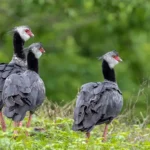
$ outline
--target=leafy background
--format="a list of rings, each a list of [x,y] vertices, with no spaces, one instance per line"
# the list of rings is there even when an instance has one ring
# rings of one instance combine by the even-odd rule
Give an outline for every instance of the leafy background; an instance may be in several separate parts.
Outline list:
[[[103,81],[103,77],[101,71],[101,62],[97,61],[97,57],[111,50],[117,50],[124,61],[114,68],[116,69],[117,81],[121,90],[122,90],[124,98],[124,108],[127,108],[132,100],[143,88],[145,93],[140,92],[139,96],[139,100],[136,106],[138,115],[140,110],[145,113],[149,100],[149,74],[150,62],[149,64],[150,50],[150,1],[144,0],[112,0],[114,1],[106,0],[64,0],[66,1],[58,0],[1,0],[0,11],[0,62],[10,62],[13,53],[12,42],[12,36],[9,32],[14,26],[23,25],[29,25],[35,35],[35,37],[28,41],[25,46],[27,46],[34,42],[42,42],[46,51],[40,60],[40,74],[45,83],[48,99],[61,105],[63,105],[72,100],[75,99],[77,92],[81,85],[87,82],[96,81]]]
[[[150,65],[149,61],[150,53],[150,1],[146,0],[74,0],[11,0],[0,0],[0,62],[9,62],[13,54],[12,41],[12,36],[9,31],[15,26],[24,25],[30,26],[35,36],[24,45],[27,46],[34,42],[42,42],[46,52],[40,59],[40,74],[46,85],[47,99],[45,103],[33,117],[31,128],[20,128],[14,129],[11,120],[6,119],[7,125],[7,132],[0,131],[0,150],[21,150],[19,149],[32,150],[36,149],[45,150],[69,150],[73,149],[82,150],[97,150],[101,149],[108,150],[115,150],[119,149],[124,150],[150,150],[150,128],[149,124],[150,120],[150,104],[149,73]],[[103,77],[101,71],[101,62],[97,61],[97,57],[102,55],[107,52],[114,49],[118,51],[123,62],[116,66],[116,71],[117,81],[124,97],[124,109],[117,119],[115,119],[109,127],[108,136],[108,140],[105,144],[101,142],[101,137],[104,126],[98,126],[92,131],[92,135],[88,144],[85,141],[84,134],[73,132],[71,128],[73,122],[72,118],[76,95],[81,85],[88,82],[95,81],[103,81]],[[43,127],[44,132],[35,132],[33,127]],[[17,138],[13,137],[13,130],[19,130]],[[25,136],[28,131],[30,136]],[[24,126],[27,119],[26,117],[24,121]]]

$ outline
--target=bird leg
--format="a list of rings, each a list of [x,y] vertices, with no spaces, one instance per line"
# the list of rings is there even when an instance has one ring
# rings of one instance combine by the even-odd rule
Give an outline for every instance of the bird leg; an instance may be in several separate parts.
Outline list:
[[[22,122],[20,121],[18,122],[14,122],[14,126],[15,128],[18,127],[22,127]],[[16,130],[14,130],[14,134],[18,134],[18,131]]]
[[[102,143],[103,142],[105,142],[107,138],[106,135],[107,137],[108,128],[108,124],[106,124],[105,127],[103,134],[102,138],[103,137]]]
[[[14,122],[14,127],[16,127],[14,128],[19,127],[20,123],[21,122]],[[18,131],[16,130],[14,130],[14,134],[15,136],[18,135]]]
[[[26,125],[27,128],[29,128],[31,123],[32,115],[32,113],[30,113],[29,116],[28,121]]]
[[[15,128],[14,133],[15,137],[18,133],[18,132]],[[16,129],[17,125],[17,122],[14,122],[14,126]]]
[[[90,132],[86,132],[86,142],[87,144],[90,137]]]
[[[31,124],[32,114],[31,112],[30,112],[27,124],[26,125],[27,128],[29,128]],[[26,132],[26,136],[29,136],[29,134],[27,130]]]
[[[2,129],[5,133],[6,130],[6,126],[2,112],[0,112],[0,121]]]
[[[20,120],[18,123],[18,127],[22,127],[22,122]]]

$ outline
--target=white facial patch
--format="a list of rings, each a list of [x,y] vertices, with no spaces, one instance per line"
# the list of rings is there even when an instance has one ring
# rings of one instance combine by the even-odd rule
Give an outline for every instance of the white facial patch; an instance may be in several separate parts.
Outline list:
[[[42,53],[38,48],[34,47],[32,50],[32,51],[37,59],[39,59],[41,57]]]
[[[24,26],[19,26],[21,27],[17,27],[16,30],[24,41],[25,41],[29,40],[30,36],[25,32],[26,29],[30,29]]]
[[[102,58],[106,61],[107,61],[108,64],[110,68],[115,68],[113,67],[119,63],[119,62],[111,56],[110,55],[106,55]]]

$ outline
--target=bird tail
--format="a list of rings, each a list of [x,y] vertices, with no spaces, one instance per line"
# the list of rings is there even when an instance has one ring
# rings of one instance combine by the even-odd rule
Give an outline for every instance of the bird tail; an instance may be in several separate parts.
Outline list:
[[[29,105],[26,104],[21,97],[22,96],[17,95],[19,96],[15,96],[7,97],[9,98],[5,99],[5,103],[4,112],[3,112],[6,117],[10,118],[14,121],[22,121],[24,118],[26,114],[26,113],[29,109]]]

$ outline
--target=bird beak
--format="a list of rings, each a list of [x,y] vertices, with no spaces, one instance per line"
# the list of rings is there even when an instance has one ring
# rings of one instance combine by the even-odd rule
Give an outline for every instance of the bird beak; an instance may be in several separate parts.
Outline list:
[[[124,61],[118,56],[115,56],[114,59],[115,59],[119,62],[120,62]]]
[[[27,33],[30,37],[34,37],[34,34],[29,30]]]

